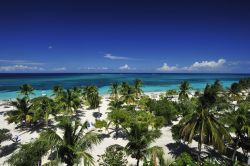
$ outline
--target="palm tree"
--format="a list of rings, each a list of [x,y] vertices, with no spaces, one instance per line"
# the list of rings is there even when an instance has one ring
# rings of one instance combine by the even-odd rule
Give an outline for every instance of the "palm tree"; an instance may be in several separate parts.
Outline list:
[[[122,107],[123,102],[119,100],[114,100],[116,99],[112,100],[109,102],[109,106],[108,109],[112,111],[112,110],[121,109]]]
[[[20,123],[22,124],[23,122],[27,125],[31,123],[33,119],[32,119],[33,114],[30,111],[31,105],[28,97],[25,97],[21,98],[17,98],[16,101],[13,101],[12,104],[15,108],[16,109],[6,113],[8,123]]]
[[[249,110],[249,106],[247,104],[243,103],[241,103],[239,107],[236,111],[231,112],[225,115],[225,122],[229,127],[234,132],[236,136],[234,142],[234,151],[232,157],[232,161],[235,161],[235,157],[238,146],[240,142],[244,137],[246,135],[250,134],[250,125],[249,116],[250,114],[248,110]]]
[[[230,141],[231,139],[230,135],[226,129],[223,124],[218,121],[213,112],[206,108],[199,107],[197,111],[191,114],[186,116],[181,120],[179,124],[183,126],[181,130],[181,137],[185,140],[183,141],[188,141],[190,144],[195,136],[198,135],[199,136],[198,145],[198,152],[199,150],[198,157],[198,161],[200,164],[201,160],[201,148],[203,143],[207,140],[209,144],[211,144],[217,148],[218,150],[223,151],[224,149],[224,141]]]
[[[89,95],[91,95],[93,93],[97,93],[98,92],[98,88],[96,86],[92,85],[88,85],[88,86],[83,87],[83,96],[87,99]]]
[[[123,125],[127,120],[129,117],[129,112],[122,109],[113,109],[112,111],[108,113],[108,117],[107,118],[109,122],[108,127],[111,123],[112,124],[115,126],[115,135],[117,138],[118,134],[119,128],[121,126],[123,126]]]
[[[98,135],[92,131],[83,132],[88,129],[87,128],[87,121],[83,124],[79,123],[81,122],[68,117],[66,118],[62,118],[56,126],[56,127],[62,131],[62,136],[61,134],[59,135],[55,130],[49,129],[41,134],[39,139],[48,142],[51,151],[55,153],[57,155],[57,159],[60,159],[60,161],[65,163],[69,166],[73,166],[74,164],[79,163],[82,158],[84,162],[84,165],[94,165],[94,158],[87,152],[86,151],[92,148],[92,146],[97,144],[100,143],[100,139]]]
[[[129,84],[126,82],[122,82],[122,83],[119,90],[121,95],[122,95],[126,94],[129,88]]]
[[[36,141],[21,145],[20,149],[16,152],[12,154],[8,160],[6,161],[9,165],[22,166],[41,166],[42,164],[42,157],[48,152],[49,148],[48,144],[44,141],[36,140]]]
[[[55,95],[57,97],[62,95],[64,90],[62,86],[58,85],[55,85],[53,88],[53,95]]]
[[[94,109],[98,108],[101,102],[101,98],[100,97],[98,91],[94,93],[90,93],[88,96],[88,99],[87,100],[89,104],[91,109]]]
[[[161,134],[160,130],[156,129],[149,129],[149,126],[147,125],[139,125],[141,124],[134,122],[136,123],[132,123],[127,131],[127,134],[128,142],[125,148],[127,152],[127,154],[131,155],[131,157],[136,159],[137,160],[137,164],[135,165],[139,166],[140,160],[142,160],[148,157],[149,156],[153,156],[154,161],[157,156],[155,155],[160,153],[155,153],[158,151],[163,151],[161,147],[153,146],[155,147],[150,147],[150,145],[155,139],[159,138]]]
[[[33,91],[34,90],[32,86],[28,84],[22,84],[24,85],[20,86],[20,94],[25,95],[27,97],[29,97],[30,94],[34,94]]]
[[[83,89],[83,95],[85,99],[88,103],[92,109],[98,108],[98,107],[100,103],[100,97],[98,92],[98,88],[97,87],[93,85],[88,85],[90,86],[85,86]]]
[[[65,111],[66,113],[70,113],[71,114],[77,109],[80,107],[81,103],[80,95],[75,93],[74,92],[73,90],[69,89],[68,89],[64,92],[63,92],[62,96],[58,102],[57,100],[57,105],[59,108],[57,109]]]
[[[142,81],[138,79],[137,78],[134,82],[134,89],[136,98],[138,99],[143,92],[141,88],[142,86]]]
[[[121,101],[122,101],[127,104],[131,104],[135,102],[135,92],[134,87],[128,86],[124,86],[123,90],[122,88],[122,92]]]
[[[51,115],[54,108],[54,105],[53,100],[46,96],[42,96],[40,97],[34,98],[32,101],[32,105],[31,110],[34,114],[34,119],[41,120],[39,119],[44,119],[45,122],[47,127],[48,127],[48,120],[50,113]]]
[[[243,97],[241,93],[241,89],[242,90],[239,84],[237,83],[233,83],[229,89],[228,90],[228,95],[231,99],[231,100],[239,102],[239,101],[243,99]]]
[[[113,100],[118,100],[119,94],[119,84],[117,83],[112,83],[109,92],[110,90],[111,97],[115,99]]]
[[[182,81],[180,86],[179,99],[180,101],[187,100],[189,98],[188,95],[189,92],[188,92],[190,88],[190,85],[188,81]]]

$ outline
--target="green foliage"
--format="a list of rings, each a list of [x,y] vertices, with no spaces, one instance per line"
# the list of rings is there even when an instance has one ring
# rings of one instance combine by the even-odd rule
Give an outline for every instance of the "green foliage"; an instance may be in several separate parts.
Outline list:
[[[118,100],[119,96],[119,89],[120,87],[118,83],[112,83],[109,91],[110,93],[110,97],[115,100]]]
[[[44,120],[44,123],[45,121],[47,126],[48,124],[49,115],[52,114],[52,113],[54,109],[54,103],[52,99],[46,96],[40,96],[42,97],[37,97],[33,99],[32,99],[31,103],[32,101],[31,112],[32,112],[34,117],[34,121],[40,120]]]
[[[59,97],[55,99],[56,108],[54,108],[61,111],[59,112],[62,112],[66,114],[71,114],[75,112],[81,105],[81,101],[80,94],[75,91],[72,89],[67,89],[67,90],[62,92]]]
[[[206,161],[202,162],[202,166],[228,166],[226,164],[220,163],[214,160],[210,160],[212,159],[208,160],[204,160]]]
[[[49,149],[47,142],[39,140],[34,141],[36,142],[32,142],[27,144],[21,145],[21,147],[18,151],[11,155],[11,156],[6,162],[11,165],[16,166],[37,166],[41,165],[42,157],[46,154]]]
[[[23,122],[27,125],[31,124],[33,121],[33,114],[30,110],[31,106],[30,101],[28,97],[25,97],[21,98],[17,98],[16,101],[14,101],[11,103],[12,105],[15,109],[6,113],[5,116],[7,116],[7,120],[10,124],[11,123],[15,122],[14,123],[22,125],[23,123]]]
[[[53,96],[55,96],[55,98],[60,98],[62,95],[64,91],[63,87],[59,85],[55,85],[53,88]]]
[[[181,138],[182,138],[181,135],[181,130],[183,126],[179,124],[175,124],[177,125],[173,125],[171,128],[172,137],[175,141],[180,142]]]
[[[143,92],[141,88],[142,86],[142,81],[138,79],[137,78],[134,82],[134,90],[135,96],[138,100]]]
[[[94,123],[95,128],[101,128],[99,129],[103,128],[107,128],[108,126],[107,121],[103,120],[96,120],[95,125]]]
[[[94,109],[98,108],[101,102],[101,97],[99,95],[98,88],[96,87],[97,86],[92,85],[84,87],[83,92],[84,97],[87,102],[88,102],[90,109]]]
[[[239,145],[243,146],[243,148],[245,144],[247,148],[247,143],[244,141],[248,140],[244,138],[249,137],[250,133],[250,111],[249,113],[250,106],[250,102],[244,101],[246,102],[241,102],[238,109],[234,111],[226,113],[223,119],[223,121],[229,128],[229,129],[235,133],[234,146],[234,151],[232,156],[232,160],[235,160],[236,155],[236,151],[239,147]],[[243,149],[245,149],[244,147]]]
[[[86,129],[87,131],[87,121],[83,124],[79,123],[81,122],[68,117],[62,117],[59,122],[56,126],[56,128],[61,130],[62,134],[58,135],[58,134],[55,130],[49,129],[41,133],[39,140],[44,141],[49,145],[51,151],[57,154],[58,154],[58,159],[60,159],[60,161],[65,163],[69,166],[73,166],[75,164],[80,162],[80,159],[83,159],[85,165],[94,165],[94,160],[92,156],[87,152],[86,151],[92,148],[92,146],[97,144],[101,141],[98,135],[92,131],[89,131],[85,132]]]
[[[133,86],[130,86],[126,83],[122,83],[121,90],[120,89],[121,96],[120,100],[127,104],[127,105],[132,104],[136,103],[135,102],[136,95],[135,95],[136,93],[134,92],[136,92]]]
[[[191,156],[187,153],[183,152],[185,153],[183,153],[177,157],[175,161],[170,165],[172,166],[198,166],[193,160]]]
[[[191,88],[189,82],[185,80],[186,81],[182,81],[180,86],[179,99],[180,101],[187,100],[189,99],[188,95],[189,91]]]
[[[126,166],[128,162],[126,158],[126,155],[123,147],[117,144],[113,144],[115,145],[112,145],[106,148],[105,154],[101,155],[100,160],[99,158],[100,164],[98,165],[103,166]]]
[[[160,130],[153,128],[153,116],[150,116],[150,114],[144,111],[139,111],[139,113],[137,113],[133,114],[132,119],[129,124],[126,131],[127,131],[127,136],[128,142],[125,148],[126,148],[127,153],[137,160],[137,166],[139,165],[139,161],[154,154],[157,158],[162,159],[163,152],[161,147],[150,147],[150,145],[155,139],[160,138],[161,134]]]
[[[241,90],[245,90],[250,88],[250,78],[243,78],[245,79],[241,79],[239,82],[239,85],[241,89]]]
[[[150,100],[147,105],[148,105],[148,110],[154,114],[156,116],[160,116],[164,117],[165,121],[165,125],[167,125],[171,124],[171,121],[177,118],[177,111],[175,106],[173,102],[170,101],[166,98],[158,100]]]
[[[183,117],[196,111],[197,106],[197,102],[198,102],[196,98],[192,98],[191,100],[185,100],[181,102],[176,103],[176,105],[175,105],[178,112],[178,114],[182,115]]]
[[[34,90],[32,86],[28,84],[25,84],[21,85],[19,89],[20,89],[20,94],[25,96],[28,97],[29,97],[30,94],[33,94],[33,90]]]
[[[148,109],[148,105],[146,104],[148,104],[150,100],[149,96],[142,96],[138,102],[138,107],[142,110],[148,110],[147,107]]]
[[[116,136],[118,136],[118,131],[120,126],[125,127],[128,125],[129,119],[131,116],[130,117],[130,112],[126,111],[122,109],[116,109],[112,110],[112,111],[108,113],[108,122],[109,120],[111,125],[112,123],[115,127]]]

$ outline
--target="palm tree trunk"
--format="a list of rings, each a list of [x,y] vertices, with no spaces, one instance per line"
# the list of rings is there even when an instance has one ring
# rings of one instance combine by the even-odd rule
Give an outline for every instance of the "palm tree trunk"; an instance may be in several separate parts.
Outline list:
[[[37,166],[41,166],[42,164],[42,159],[40,158],[37,164]]]
[[[137,163],[136,166],[139,166],[140,159],[137,159]]]
[[[155,153],[153,156],[154,160],[154,166],[157,166]]]
[[[235,145],[233,154],[231,159],[233,160],[231,161],[235,161],[235,157],[237,149],[239,142],[240,141],[239,136],[237,136]]]
[[[201,163],[201,142],[199,142],[198,145],[198,165],[202,164]]]
[[[115,130],[115,135],[117,139],[118,136],[118,131],[119,127],[116,123]]]

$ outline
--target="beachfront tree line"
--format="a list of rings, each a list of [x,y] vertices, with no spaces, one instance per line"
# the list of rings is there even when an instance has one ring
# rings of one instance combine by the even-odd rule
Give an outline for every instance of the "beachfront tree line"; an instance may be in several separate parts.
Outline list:
[[[98,161],[99,165],[108,166],[127,165],[127,155],[137,160],[136,165],[150,166],[161,165],[171,165],[175,166],[184,165],[218,165],[245,164],[250,146],[250,97],[249,93],[250,85],[250,78],[232,84],[230,88],[224,90],[219,81],[215,81],[212,85],[207,85],[203,91],[196,91],[192,96],[190,84],[186,81],[181,82],[179,91],[171,90],[160,96],[160,100],[153,99],[142,93],[142,80],[135,80],[133,84],[128,84],[127,82],[117,83],[113,83],[110,88],[110,93],[108,113],[107,119],[101,119],[98,115],[94,125],[96,129],[104,129],[105,135],[114,137],[114,139],[122,137],[128,141],[127,145],[123,147],[119,145],[112,145],[106,149],[105,154],[101,155]],[[93,156],[87,151],[96,145],[105,139],[103,132],[98,132],[98,130],[88,130],[88,122],[81,123],[79,114],[80,108],[86,106],[90,109],[97,109],[101,103],[101,98],[99,95],[97,87],[92,85],[81,88],[77,87],[65,90],[62,86],[55,86],[53,89],[53,97],[44,96],[32,98],[33,90],[32,85],[22,85],[20,88],[20,95],[17,100],[11,103],[15,109],[7,113],[6,116],[9,123],[15,123],[24,130],[32,128],[44,128],[37,139],[30,143],[21,145],[18,151],[14,153],[7,161],[10,165],[28,165],[41,165],[43,156],[49,156],[49,161],[44,165],[57,165],[61,163],[65,163],[70,166],[77,164],[91,165],[95,165]],[[185,149],[188,153],[176,154],[176,159],[170,162],[164,158],[164,152],[161,146],[151,146],[155,140],[161,136],[161,128],[165,126],[171,126],[172,136],[176,142],[175,146],[183,151],[182,147],[186,147],[194,140],[198,142],[197,150]],[[1,137],[4,140],[11,138],[7,130],[1,130]],[[241,147],[243,154],[237,151]],[[173,121],[179,122],[173,126]],[[206,148],[206,152],[201,150]],[[177,96],[178,101],[174,100]]]

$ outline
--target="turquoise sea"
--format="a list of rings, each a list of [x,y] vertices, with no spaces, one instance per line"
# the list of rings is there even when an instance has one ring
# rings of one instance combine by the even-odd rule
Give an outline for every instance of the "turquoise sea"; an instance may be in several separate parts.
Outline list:
[[[192,89],[202,89],[208,84],[212,84],[215,80],[219,79],[224,87],[229,87],[232,83],[240,80],[241,78],[250,77],[250,74],[196,74],[183,74],[179,73],[155,74],[143,73],[116,74],[111,74],[95,73],[91,74],[67,73],[44,73],[14,74],[0,74],[0,99],[8,99],[17,97],[20,84],[31,84],[35,89],[35,96],[44,94],[51,95],[52,93],[51,89],[55,85],[61,85],[67,88],[71,88],[75,86],[81,86],[88,85],[92,84],[98,86],[101,94],[107,94],[110,84],[116,82],[121,82],[126,81],[131,83],[136,79],[141,79],[144,85],[142,89],[146,92],[157,91],[164,91],[170,89],[178,89],[180,84],[182,80],[186,80],[190,82]]]

